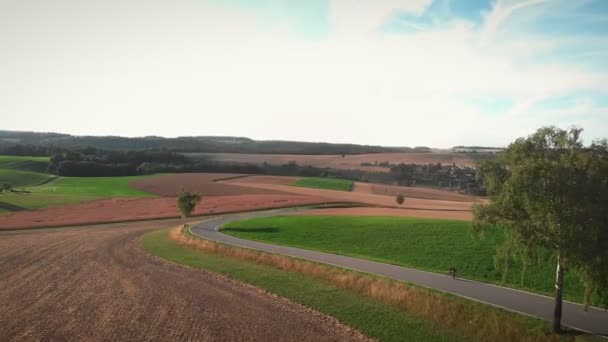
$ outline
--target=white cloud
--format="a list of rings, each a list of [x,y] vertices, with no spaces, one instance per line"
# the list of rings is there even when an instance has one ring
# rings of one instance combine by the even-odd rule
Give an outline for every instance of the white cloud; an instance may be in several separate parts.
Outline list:
[[[350,36],[371,33],[397,13],[406,13],[420,16],[431,4],[433,0],[376,0],[372,1],[366,0],[330,0],[330,20],[333,34]]]

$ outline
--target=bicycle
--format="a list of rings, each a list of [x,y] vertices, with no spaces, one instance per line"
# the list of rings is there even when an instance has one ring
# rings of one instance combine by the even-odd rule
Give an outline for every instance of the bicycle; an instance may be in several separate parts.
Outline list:
[[[452,276],[453,279],[457,278],[456,277],[456,269],[454,267],[450,267],[449,270],[449,275]]]

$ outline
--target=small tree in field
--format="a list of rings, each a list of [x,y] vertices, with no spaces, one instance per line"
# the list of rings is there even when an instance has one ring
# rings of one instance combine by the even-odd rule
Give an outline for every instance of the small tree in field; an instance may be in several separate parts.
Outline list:
[[[540,128],[533,136],[516,140],[498,159],[483,162],[479,168],[491,199],[490,203],[478,205],[474,209],[474,228],[479,229],[494,226],[503,228],[507,239],[499,251],[505,261],[504,268],[508,267],[509,256],[517,253],[527,259],[542,251],[549,252],[556,266],[555,281],[555,299],[553,332],[561,333],[562,303],[565,271],[574,271],[586,284],[586,300],[593,291],[600,295],[605,292],[608,285],[608,255],[606,243],[608,239],[608,164],[608,143],[604,141],[597,142],[588,147],[583,146],[580,137],[581,129],[562,130],[554,127]]]
[[[11,185],[7,183],[3,183],[0,187],[0,193],[3,192],[8,192],[12,190],[12,186]]]
[[[199,193],[193,193],[185,191],[184,192],[183,187],[178,195],[177,206],[180,212],[182,219],[188,218],[196,206],[200,201],[202,197]]]
[[[396,197],[396,202],[398,205],[402,205],[405,201],[405,198],[403,194],[398,194]]]

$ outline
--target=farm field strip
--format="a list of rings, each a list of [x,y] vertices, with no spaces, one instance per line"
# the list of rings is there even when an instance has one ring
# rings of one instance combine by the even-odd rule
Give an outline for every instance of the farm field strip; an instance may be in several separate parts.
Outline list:
[[[142,198],[108,198],[71,205],[54,207],[33,211],[21,211],[8,215],[0,215],[0,230],[4,230],[38,228],[126,221],[148,220],[179,217],[175,197],[144,197]],[[238,196],[210,196],[205,198],[192,214],[196,216],[245,211],[331,203],[335,201],[320,197],[292,195],[242,195]]]
[[[354,202],[384,207],[397,208],[394,197],[358,192],[351,192],[290,186],[291,185],[275,184],[256,182],[254,176],[252,180],[240,179],[220,182],[227,184],[231,184],[260,189],[265,189],[288,192],[295,194],[314,196],[321,196],[343,202]],[[441,200],[410,198],[406,200],[406,203],[400,208],[454,211],[461,211],[470,212],[472,207],[473,202],[460,202]]]
[[[455,153],[434,153],[378,153],[354,155],[304,155],[258,154],[218,153],[210,153],[186,154],[194,157],[199,156],[209,159],[220,161],[259,164],[266,162],[270,164],[283,165],[291,162],[295,162],[299,165],[307,165],[325,168],[348,169],[358,169],[377,172],[388,172],[389,168],[378,166],[361,166],[362,163],[388,162],[392,164],[406,163],[417,164],[454,164],[464,166],[473,166],[477,163],[473,159],[466,155]]]
[[[302,187],[315,188],[331,190],[346,191],[351,191],[353,187],[354,182],[349,180],[330,178],[308,177],[304,177],[296,181],[291,185]]]
[[[227,180],[238,180],[249,176],[240,174],[206,173],[189,173],[187,174],[161,174],[154,177],[140,178],[134,180],[130,182],[130,186],[136,189],[161,196],[176,196],[182,187],[187,191],[198,192],[205,196],[249,195],[265,195],[290,194],[289,192],[258,189],[230,184]]]

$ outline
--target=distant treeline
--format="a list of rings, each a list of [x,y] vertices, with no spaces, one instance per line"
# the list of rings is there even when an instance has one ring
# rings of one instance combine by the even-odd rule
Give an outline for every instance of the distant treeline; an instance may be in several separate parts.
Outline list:
[[[88,177],[99,176],[129,176],[144,173],[140,167],[146,163],[179,164],[190,163],[189,159],[185,156],[178,153],[166,151],[159,152],[143,151],[105,151],[92,148],[77,150],[65,150],[52,156],[48,167],[47,172],[62,176]]]
[[[60,152],[65,151],[65,149],[56,147],[36,145],[27,144],[7,144],[3,145],[0,145],[0,155],[21,156],[33,156],[40,157],[51,156],[55,154]]]
[[[405,147],[389,147],[349,144],[318,143],[287,141],[258,141],[241,137],[215,137],[209,136],[166,138],[153,136],[132,138],[113,136],[74,136],[66,134],[6,131],[0,131],[0,151],[13,148],[17,145],[28,146],[35,146],[52,150],[59,149],[79,149],[89,147],[105,150],[147,150],[158,151],[163,150],[175,152],[222,153],[271,154],[355,154],[401,152],[429,152],[430,148],[424,147],[409,148]]]
[[[431,164],[425,165],[380,163],[389,168],[391,172],[372,172],[360,170],[333,169],[299,165],[293,161],[283,165],[224,162],[198,157],[194,159],[182,154],[170,151],[112,151],[93,148],[78,148],[74,149],[56,148],[48,148],[32,145],[18,145],[0,150],[0,154],[12,153],[16,155],[43,155],[53,153],[46,172],[61,176],[84,177],[127,176],[160,173],[231,173],[311,177],[331,177],[347,179],[355,181],[402,185],[406,186],[421,185],[446,188],[480,195],[484,193],[481,180],[477,179],[475,168],[451,165]]]

